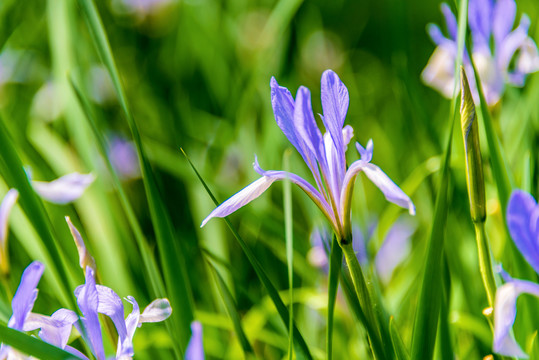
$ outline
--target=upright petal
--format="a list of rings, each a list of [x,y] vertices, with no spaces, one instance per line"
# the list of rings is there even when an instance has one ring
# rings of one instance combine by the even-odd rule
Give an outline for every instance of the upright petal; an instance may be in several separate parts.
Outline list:
[[[457,22],[455,16],[452,11],[450,7],[446,3],[442,3],[441,6],[441,10],[445,18],[448,31],[450,38],[456,41],[457,37]]]
[[[321,85],[321,98],[324,115],[322,119],[327,130],[330,134],[334,144],[337,153],[337,157],[340,163],[338,164],[343,177],[346,168],[344,150],[345,146],[342,132],[347,111],[349,104],[349,95],[346,87],[339,78],[336,73],[331,70],[327,70],[322,74]]]
[[[44,270],[44,265],[38,261],[34,261],[23,272],[19,286],[12,300],[12,307],[13,313],[8,323],[9,327],[17,330],[22,331],[24,326],[25,320],[32,309],[36,300],[38,292],[37,287]]]
[[[520,347],[511,334],[511,329],[514,323],[516,316],[516,302],[519,295],[526,293],[539,297],[539,285],[529,281],[521,280],[514,280],[503,285],[497,289],[496,293],[494,311],[494,332],[493,351],[501,355],[512,356],[523,358],[528,358],[527,354]]]
[[[98,305],[97,312],[106,315],[111,318],[116,328],[118,334],[119,342],[120,343],[124,342],[127,338],[127,333],[126,324],[124,318],[124,307],[121,298],[111,289],[102,285],[96,285],[96,288],[98,296]]]
[[[507,208],[507,223],[511,236],[517,247],[523,256],[539,275],[539,227],[537,222],[539,221],[539,206],[533,197],[529,194],[521,190],[515,190],[511,195]]]
[[[492,22],[493,0],[470,0],[468,8],[468,20],[472,35],[475,49],[480,48],[489,48],[489,39],[492,29],[491,20]]]
[[[124,357],[131,358],[134,354],[132,341],[136,330],[139,325],[140,311],[138,304],[135,299],[131,296],[127,296],[126,300],[131,303],[133,307],[132,311],[125,320],[125,324],[127,332],[127,336],[122,342],[122,339],[118,338],[117,358],[121,359]]]
[[[525,15],[523,15],[520,22],[518,27],[514,30],[504,37],[503,41],[498,45],[497,54],[497,60],[498,65],[503,71],[507,71],[507,70],[514,55],[517,50],[525,45],[528,38],[527,34],[530,23],[529,18]]]
[[[205,357],[203,345],[202,330],[202,326],[199,321],[195,321],[191,323],[191,327],[192,335],[187,348],[185,356],[185,360],[203,360]]]
[[[86,189],[95,179],[94,175],[90,174],[70,173],[50,182],[38,181],[32,181],[33,188],[41,197],[50,202],[58,204],[66,204],[76,200],[83,194]]]
[[[500,44],[503,40],[512,30],[516,15],[516,4],[514,0],[497,0],[494,6],[493,12],[492,27],[492,31],[494,36],[495,44]]]
[[[95,272],[96,266],[94,258],[90,254],[86,248],[84,242],[80,233],[76,227],[72,223],[68,215],[65,218],[76,245],[79,255],[79,262],[81,269],[85,270],[87,266],[91,267]]]
[[[7,238],[8,230],[8,221],[9,215],[13,206],[17,200],[19,195],[18,191],[15,189],[10,189],[2,201],[0,208],[0,245],[5,252],[5,242]]]
[[[101,329],[98,316],[99,297],[95,282],[94,271],[89,267],[87,267],[85,276],[86,280],[84,285],[76,289],[77,303],[84,317],[81,319],[83,323],[85,335],[89,341],[89,344],[97,360],[105,360]]]

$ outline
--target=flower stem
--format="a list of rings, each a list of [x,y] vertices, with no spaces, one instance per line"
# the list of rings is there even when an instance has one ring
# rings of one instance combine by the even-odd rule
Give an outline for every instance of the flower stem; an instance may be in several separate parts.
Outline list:
[[[496,285],[492,267],[491,259],[491,255],[489,249],[487,236],[485,230],[485,222],[475,222],[474,225],[475,229],[478,252],[480,270],[483,282],[486,292],[489,304],[492,307],[494,303],[496,289]]]

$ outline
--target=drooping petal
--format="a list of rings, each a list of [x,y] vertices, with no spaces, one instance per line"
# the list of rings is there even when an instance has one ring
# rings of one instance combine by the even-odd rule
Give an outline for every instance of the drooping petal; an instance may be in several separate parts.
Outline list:
[[[511,335],[511,329],[515,320],[517,311],[516,304],[518,296],[524,293],[530,294],[539,297],[539,285],[529,281],[521,280],[514,280],[503,285],[497,289],[496,293],[494,311],[494,335],[493,348],[494,352],[503,355],[524,358],[528,357]]]
[[[288,179],[300,187],[319,207],[323,211],[333,224],[335,223],[330,214],[329,206],[320,193],[310,184],[300,177],[294,174],[281,171],[265,171],[259,167],[256,157],[255,159],[254,168],[262,177],[249,185],[222,203],[207,216],[202,223],[201,228],[212,218],[217,217],[225,217],[257,198],[265,191],[266,191],[273,182],[279,180]]]
[[[76,200],[83,194],[86,189],[95,179],[94,175],[90,174],[70,173],[50,182],[38,181],[32,181],[33,188],[42,198],[50,202],[58,204],[66,204]]]
[[[434,50],[426,66],[422,72],[421,77],[424,83],[432,87],[441,93],[445,97],[450,98],[453,96],[454,88],[454,64],[456,51],[454,52],[448,50],[447,47],[439,46]]]
[[[121,298],[111,289],[102,285],[96,285],[96,288],[98,296],[98,305],[97,312],[106,315],[111,318],[117,330],[119,343],[123,343],[128,338],[126,324],[124,318],[124,307]]]
[[[92,351],[98,360],[104,360],[105,358],[104,350],[103,346],[101,329],[98,316],[99,298],[94,276],[94,272],[90,267],[86,267],[85,284],[77,288],[76,293],[77,303],[84,317],[81,319],[84,326],[84,331]]]
[[[527,35],[530,22],[529,18],[525,15],[523,15],[520,22],[519,26],[514,30],[507,35],[499,45],[499,49],[497,52],[498,66],[506,72],[514,55],[516,51],[520,48],[524,46],[529,36]]]
[[[191,324],[192,335],[186,350],[185,356],[185,360],[203,360],[205,357],[203,345],[202,330],[202,325],[197,321],[193,321]]]
[[[257,198],[268,189],[271,184],[278,179],[271,177],[263,176],[246,187],[222,203],[207,216],[202,222],[201,227],[202,227],[211,219],[215,217],[225,217],[229,215],[247,204]]]
[[[172,313],[172,309],[169,300],[165,298],[157,299],[151,302],[144,310],[140,317],[139,322],[139,327],[142,323],[153,322],[159,322],[163,321],[169,317]]]
[[[497,0],[494,6],[493,12],[492,27],[492,31],[494,36],[495,44],[500,44],[507,35],[511,32],[513,25],[515,21],[516,13],[516,4],[514,0]]]
[[[66,347],[71,331],[73,323],[74,323],[79,319],[75,312],[67,309],[60,309],[53,313],[50,317],[42,314],[30,313],[25,323],[23,331],[31,331],[36,329],[40,329],[39,333],[39,337],[43,340],[62,349]]]
[[[79,261],[80,267],[84,270],[87,266],[91,267],[95,272],[96,266],[94,258],[90,254],[85,246],[84,241],[80,233],[76,227],[72,223],[68,215],[65,218],[76,245],[79,255]]]
[[[9,327],[20,331],[23,329],[26,318],[33,308],[38,293],[37,286],[40,280],[44,270],[44,265],[38,261],[34,261],[23,272],[19,286],[12,300],[12,307],[13,313],[8,323]]]
[[[539,206],[533,197],[529,194],[521,190],[515,190],[511,195],[507,208],[507,224],[512,238],[520,252],[539,275],[539,230],[537,221],[539,217]]]
[[[410,236],[415,232],[415,224],[404,218],[400,218],[391,228],[388,232],[382,245],[377,252],[375,260],[375,265],[378,276],[383,284],[388,284],[395,270],[408,256],[411,250]]]

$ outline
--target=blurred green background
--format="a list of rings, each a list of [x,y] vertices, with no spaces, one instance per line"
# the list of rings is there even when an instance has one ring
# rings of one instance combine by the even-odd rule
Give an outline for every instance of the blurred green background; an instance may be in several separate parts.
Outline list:
[[[412,240],[412,251],[390,283],[381,287],[390,312],[394,315],[406,343],[410,341],[422,260],[432,217],[440,156],[447,137],[449,101],[420,81],[420,74],[435,47],[424,29],[430,21],[445,28],[438,2],[385,0],[370,1],[110,0],[96,1],[129,102],[175,232],[194,299],[195,317],[203,323],[206,354],[209,359],[240,358],[242,353],[203,255],[209,251],[235,297],[247,336],[259,358],[276,359],[286,356],[288,343],[284,327],[247,260],[222,220],[212,220],[203,230],[198,227],[214,205],[180,151],[183,147],[220,202],[259,177],[251,167],[256,153],[263,169],[283,169],[283,152],[291,146],[276,125],[271,108],[269,82],[272,75],[294,94],[301,84],[311,89],[314,114],[322,112],[320,101],[320,76],[326,68],[337,72],[350,91],[350,105],[346,122],[355,128],[355,140],[364,145],[374,139],[374,161],[413,199],[418,212],[414,219],[387,201],[369,181],[357,180],[353,218],[367,235],[369,223],[376,226],[367,250],[372,260],[392,223],[401,215],[418,226]],[[83,276],[64,216],[69,215],[81,231],[96,261],[103,282],[121,296],[134,295],[144,307],[153,297],[133,235],[87,121],[69,85],[69,76],[75,78],[93,106],[100,132],[108,139],[109,151],[151,250],[161,263],[129,128],[107,71],[97,53],[77,0],[4,0],[0,2],[0,114],[15,143],[16,151],[36,180],[50,180],[73,171],[96,174],[97,180],[80,200],[69,206],[45,204],[59,245],[76,284],[83,284]],[[487,306],[479,275],[473,229],[469,216],[461,135],[455,131],[452,198],[446,241],[446,270],[451,279],[451,302],[448,318],[452,328],[452,342],[460,358],[479,358],[490,353],[490,330],[480,311]],[[307,262],[310,232],[324,221],[302,190],[293,189],[296,321],[316,358],[324,358],[325,347],[326,275]],[[525,89],[508,88],[501,104],[494,109],[497,129],[517,185],[538,196],[539,113],[536,100],[539,95],[538,75],[530,75]],[[287,290],[282,185],[276,184],[262,197],[229,218],[252,249],[278,289]],[[10,222],[12,231],[9,244],[13,289],[17,286],[22,270],[33,259],[45,259],[39,236],[18,207]],[[338,298],[335,328],[335,359],[357,359],[368,353],[364,331],[354,322],[343,298]],[[171,357],[173,342],[163,325],[145,326],[135,338],[136,358]],[[487,165],[488,227],[496,259],[506,243],[495,187]],[[61,305],[53,279],[44,277],[35,311],[49,314]],[[518,1],[518,14],[527,13],[532,20],[529,36],[539,40],[538,2]],[[307,167],[295,151],[291,158],[291,171],[311,180]],[[1,304],[2,319],[10,317],[9,301]],[[351,145],[348,155],[349,163],[359,157]],[[6,182],[0,181],[0,195],[7,191]],[[488,165],[488,151],[482,152]]]

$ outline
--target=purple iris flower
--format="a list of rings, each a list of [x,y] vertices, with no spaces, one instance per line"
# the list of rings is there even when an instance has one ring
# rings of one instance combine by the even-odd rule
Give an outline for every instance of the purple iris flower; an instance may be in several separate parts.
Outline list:
[[[38,334],[41,339],[58,347],[64,349],[77,356],[83,355],[77,350],[66,345],[67,344],[71,331],[72,324],[78,320],[78,316],[74,312],[64,309],[60,309],[50,316],[32,313],[32,310],[38,294],[37,286],[40,280],[44,270],[44,265],[37,261],[33,261],[24,271],[19,286],[12,300],[12,308],[13,312],[8,324],[10,328],[21,331],[29,331],[40,329]],[[0,351],[0,359],[9,358],[22,358],[19,352],[6,345],[2,344]]]
[[[310,91],[302,85],[298,90],[295,101],[288,89],[280,86],[274,78],[271,79],[271,99],[276,122],[290,142],[298,151],[311,171],[315,180],[316,188],[296,174],[283,171],[263,170],[255,157],[254,168],[262,177],[228,199],[210,213],[201,226],[205,225],[211,218],[227,216],[260,196],[274,181],[288,179],[300,187],[317,205],[329,221],[339,240],[351,238],[351,223],[350,219],[352,192],[356,176],[361,170],[383,192],[387,200],[408,209],[411,214],[415,214],[415,208],[410,198],[377,166],[370,163],[373,153],[373,141],[369,141],[365,149],[357,142],[356,147],[361,157],[347,168],[345,153],[347,146],[353,135],[353,127],[344,124],[349,102],[348,91],[335,72],[326,69],[321,78],[321,94],[323,113],[322,120],[327,131],[323,136],[312,113]]]
[[[204,360],[205,358],[203,344],[202,327],[201,323],[197,321],[193,321],[191,324],[192,335],[186,350],[185,356],[185,360]]]
[[[470,51],[482,82],[482,86],[487,104],[492,106],[498,102],[504,91],[505,83],[520,87],[524,85],[526,75],[539,70],[539,56],[536,44],[527,34],[530,23],[529,17],[522,15],[520,22],[516,29],[512,30],[516,16],[516,4],[514,0],[469,0],[468,21],[473,41]],[[448,5],[444,3],[441,7],[442,12],[445,18],[449,37],[445,37],[437,25],[430,24],[428,28],[429,35],[437,46],[422,74],[423,81],[442,93],[446,97],[451,98],[453,94],[455,61],[457,56],[457,20]],[[469,57],[465,54],[463,58],[463,64],[470,79],[470,85],[475,103],[479,101],[475,80]]]
[[[131,295],[125,299],[132,304],[132,311],[124,320],[124,307],[121,298],[110,288],[95,283],[94,270],[88,265],[85,274],[85,284],[78,287],[75,291],[78,305],[83,315],[81,319],[82,327],[78,322],[74,325],[82,335],[97,360],[105,360],[101,328],[98,315],[100,313],[110,317],[116,328],[118,335],[118,342],[116,359],[131,359],[134,354],[132,341],[136,329],[146,322],[160,322],[169,317],[172,311],[169,301],[165,299],[156,299],[146,307],[142,313],[137,302]]]
[[[512,279],[506,274],[506,283],[497,289],[494,308],[494,335],[493,348],[494,352],[503,355],[521,357],[528,357],[515,340],[510,332],[516,317],[516,303],[519,295],[526,293],[539,297],[539,284],[524,280]],[[507,207],[507,222],[511,236],[520,252],[539,275],[539,206],[534,198],[529,194],[520,190],[515,190],[512,194]]]

